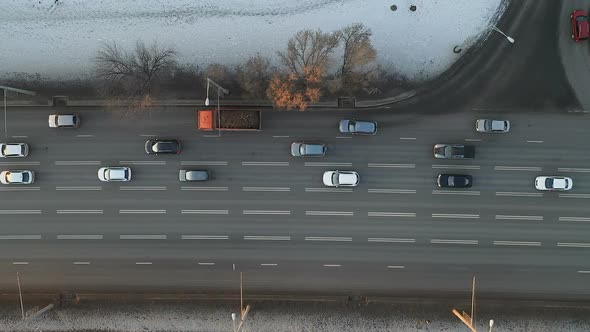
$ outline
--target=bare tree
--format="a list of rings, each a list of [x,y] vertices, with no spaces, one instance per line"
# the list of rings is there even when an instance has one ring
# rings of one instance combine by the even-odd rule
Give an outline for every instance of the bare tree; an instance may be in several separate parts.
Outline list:
[[[271,77],[272,69],[269,59],[258,54],[255,56],[251,57],[244,65],[237,68],[238,78],[238,82],[241,88],[249,97],[256,98],[265,98]]]
[[[175,58],[176,54],[175,50],[171,48],[160,48],[155,42],[148,46],[142,41],[137,41],[134,52],[130,53],[119,47],[116,43],[108,44],[103,44],[96,57],[96,68],[98,76],[110,84],[111,88],[109,92],[112,93],[121,88],[123,89],[123,94],[132,97],[151,94],[158,83],[160,73],[166,70],[173,68],[176,64]]]
[[[331,59],[330,57],[339,43],[339,33],[324,33],[319,30],[314,31],[308,30],[304,30],[297,33],[294,37],[289,40],[287,51],[278,53],[284,65],[291,71],[304,78],[306,68],[311,68],[315,71],[318,70],[322,72],[326,72]]]
[[[342,89],[349,91],[353,91],[367,84],[372,72],[376,70],[376,66],[370,66],[376,58],[376,51],[373,46],[370,39],[372,33],[370,29],[360,23],[354,23],[342,29],[339,35],[344,49],[342,63],[338,73],[341,79]]]

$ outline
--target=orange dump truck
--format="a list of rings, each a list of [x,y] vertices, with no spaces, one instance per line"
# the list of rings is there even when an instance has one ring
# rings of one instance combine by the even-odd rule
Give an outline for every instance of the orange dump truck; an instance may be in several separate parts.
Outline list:
[[[220,130],[225,131],[259,131],[261,128],[261,110],[257,109],[222,109],[218,110],[215,109],[211,110],[198,110],[198,129],[206,131]]]

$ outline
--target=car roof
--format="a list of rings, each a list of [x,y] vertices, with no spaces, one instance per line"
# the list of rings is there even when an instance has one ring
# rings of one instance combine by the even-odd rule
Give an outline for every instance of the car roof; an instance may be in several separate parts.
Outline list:
[[[356,174],[344,173],[339,173],[338,180],[340,185],[341,184],[352,184],[356,183],[357,179],[357,178]]]
[[[62,126],[65,125],[75,125],[76,121],[75,120],[77,117],[77,115],[73,114],[69,114],[61,115],[63,114],[58,114],[57,118],[58,120],[58,125]]]
[[[323,154],[324,152],[324,145],[320,143],[304,143],[304,149],[306,154]]]
[[[125,171],[127,171],[123,168],[118,168],[110,168],[108,169],[109,173],[109,178],[112,179],[124,179],[125,177]]]
[[[356,129],[362,131],[371,132],[375,130],[375,123],[370,121],[356,121],[355,125]]]
[[[208,178],[208,174],[207,171],[201,170],[188,170],[190,171],[186,171],[185,176],[187,180],[205,180]]]

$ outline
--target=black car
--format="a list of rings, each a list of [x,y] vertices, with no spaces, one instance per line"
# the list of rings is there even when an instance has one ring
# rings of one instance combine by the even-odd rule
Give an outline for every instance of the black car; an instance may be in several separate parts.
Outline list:
[[[472,187],[473,179],[472,181],[472,176],[468,175],[444,174],[440,174],[437,178],[437,183],[438,187],[445,188],[467,188]]]
[[[148,154],[176,154],[180,153],[181,149],[181,145],[179,140],[173,139],[155,139],[153,140],[147,140],[145,144],[145,152]]]

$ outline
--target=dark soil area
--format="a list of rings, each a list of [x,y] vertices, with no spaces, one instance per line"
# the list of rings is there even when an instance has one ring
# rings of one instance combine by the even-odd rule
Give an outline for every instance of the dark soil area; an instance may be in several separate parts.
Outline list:
[[[220,129],[226,129],[235,130],[244,129],[255,130],[260,129],[260,111],[234,110],[222,110],[220,114]]]

